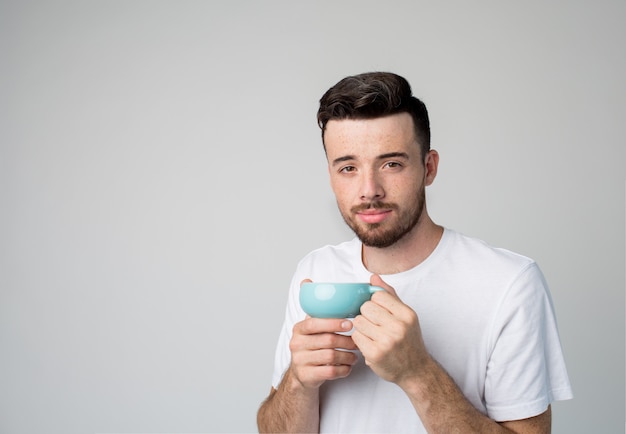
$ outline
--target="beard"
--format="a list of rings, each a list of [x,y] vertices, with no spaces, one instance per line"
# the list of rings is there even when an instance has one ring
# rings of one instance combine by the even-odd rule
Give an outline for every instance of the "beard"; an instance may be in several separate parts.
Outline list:
[[[418,224],[422,216],[425,204],[425,190],[422,186],[415,201],[407,208],[401,209],[399,205],[394,203],[386,203],[378,201],[367,204],[362,204],[351,208],[349,212],[340,211],[344,220],[364,245],[369,247],[384,248],[391,246],[400,240]],[[385,209],[392,210],[399,216],[395,223],[386,221],[370,224],[356,221],[352,216],[359,212],[369,209]],[[388,228],[389,223],[394,225]]]

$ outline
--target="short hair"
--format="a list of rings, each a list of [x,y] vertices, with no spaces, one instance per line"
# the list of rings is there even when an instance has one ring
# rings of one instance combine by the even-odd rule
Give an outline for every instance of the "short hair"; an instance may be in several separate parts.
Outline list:
[[[430,149],[430,130],[428,113],[425,104],[413,95],[410,85],[406,79],[396,74],[387,72],[369,72],[344,78],[328,90],[320,100],[320,105],[317,115],[317,120],[322,132],[322,141],[324,145],[324,135],[328,121],[332,120],[355,119],[371,119],[405,112],[411,115],[414,125],[415,136],[421,148],[422,158],[425,158]]]

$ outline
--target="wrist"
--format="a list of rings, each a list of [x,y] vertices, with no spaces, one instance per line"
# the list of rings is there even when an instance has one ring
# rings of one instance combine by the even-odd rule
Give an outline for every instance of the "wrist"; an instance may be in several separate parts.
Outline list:
[[[440,374],[445,372],[441,366],[429,355],[427,355],[416,370],[398,381],[398,385],[408,396],[420,399],[430,394],[439,382]]]
[[[319,387],[309,386],[299,379],[294,371],[291,366],[286,372],[284,377],[281,382],[286,392],[290,395],[296,395],[308,398],[309,399],[318,399],[319,395]]]

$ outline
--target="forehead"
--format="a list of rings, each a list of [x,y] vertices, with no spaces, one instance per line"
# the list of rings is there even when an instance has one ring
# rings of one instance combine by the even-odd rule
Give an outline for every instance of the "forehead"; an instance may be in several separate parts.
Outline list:
[[[419,152],[419,147],[416,142],[413,121],[409,113],[401,113],[388,116],[370,119],[354,119],[332,120],[327,123],[324,135],[324,141],[329,160],[337,157],[341,154],[349,154],[362,155],[375,154],[392,151],[402,151],[406,152],[412,150]]]

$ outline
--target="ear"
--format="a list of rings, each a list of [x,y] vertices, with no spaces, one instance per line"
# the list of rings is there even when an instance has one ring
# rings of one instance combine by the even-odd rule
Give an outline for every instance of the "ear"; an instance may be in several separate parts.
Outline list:
[[[432,184],[437,174],[438,167],[439,161],[439,156],[438,152],[434,150],[430,150],[427,155],[425,159],[425,185],[428,186]]]

